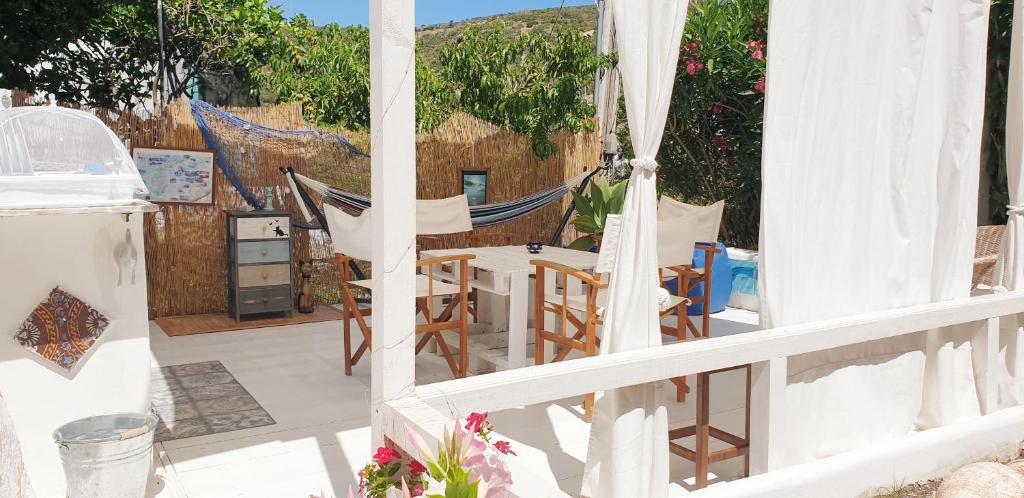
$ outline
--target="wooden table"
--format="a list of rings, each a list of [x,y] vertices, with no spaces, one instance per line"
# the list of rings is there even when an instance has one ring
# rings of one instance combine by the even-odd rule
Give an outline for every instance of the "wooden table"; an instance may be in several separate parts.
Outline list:
[[[596,266],[598,255],[594,253],[562,248],[545,246],[540,254],[530,254],[524,246],[489,247],[435,250],[421,250],[421,258],[428,258],[461,254],[475,254],[476,258],[469,261],[470,268],[480,270],[470,282],[473,288],[499,296],[507,297],[509,301],[509,311],[507,319],[508,340],[507,365],[495,365],[500,367],[515,368],[526,366],[528,337],[529,293],[529,277],[535,273],[535,267],[528,262],[535,259],[543,259],[586,270],[592,269]],[[555,278],[550,278],[545,280],[550,288],[547,292],[554,291]],[[456,279],[461,278],[457,275],[452,275]]]

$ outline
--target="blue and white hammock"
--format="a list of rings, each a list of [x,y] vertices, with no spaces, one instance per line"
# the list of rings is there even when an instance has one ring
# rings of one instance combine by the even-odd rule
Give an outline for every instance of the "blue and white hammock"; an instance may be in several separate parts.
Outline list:
[[[497,225],[537,211],[561,199],[564,195],[577,186],[592,172],[586,171],[563,183],[525,197],[509,201],[469,207],[472,224],[474,229]],[[294,172],[286,172],[290,182],[293,180],[331,200],[348,210],[358,213],[370,207],[370,199],[364,196],[345,191]],[[299,204],[308,222],[314,219],[301,201]]]

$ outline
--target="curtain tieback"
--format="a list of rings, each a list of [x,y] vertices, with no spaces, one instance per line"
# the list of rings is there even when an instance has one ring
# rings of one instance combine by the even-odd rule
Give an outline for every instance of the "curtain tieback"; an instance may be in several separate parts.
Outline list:
[[[645,173],[654,173],[659,165],[654,158],[635,158],[630,160],[630,164],[633,168]]]
[[[1024,205],[1007,205],[1007,216],[1016,215],[1024,215]]]
[[[671,295],[668,290],[660,286],[657,293],[658,307],[660,312],[663,312],[670,308],[671,302]]]

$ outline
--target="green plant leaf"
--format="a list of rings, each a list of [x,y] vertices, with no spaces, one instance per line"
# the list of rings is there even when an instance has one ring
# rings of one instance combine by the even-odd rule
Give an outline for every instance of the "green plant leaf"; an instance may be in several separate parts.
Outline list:
[[[589,251],[596,246],[596,242],[594,240],[590,235],[586,235],[579,238],[572,242],[568,247],[569,249],[585,251]]]
[[[593,208],[590,199],[583,195],[577,191],[573,191],[574,206],[579,215],[584,216],[594,216]]]
[[[611,187],[608,211],[609,214],[621,214],[622,212],[625,198],[625,194],[628,186],[628,181],[622,180]]]

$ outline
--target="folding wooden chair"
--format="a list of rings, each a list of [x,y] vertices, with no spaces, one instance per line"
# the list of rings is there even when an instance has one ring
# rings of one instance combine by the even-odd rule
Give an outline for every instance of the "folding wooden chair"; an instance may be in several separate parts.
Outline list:
[[[580,351],[589,356],[597,355],[601,340],[597,335],[597,327],[603,324],[603,315],[607,300],[608,283],[602,280],[602,274],[610,271],[616,248],[612,242],[618,239],[615,233],[621,220],[617,215],[610,215],[606,221],[605,232],[606,236],[594,275],[583,270],[544,260],[532,260],[531,264],[535,266],[536,282],[535,319],[536,364],[544,364],[546,341],[562,348],[552,357],[552,362],[565,360],[572,351]],[[663,318],[679,306],[685,304],[687,298],[679,296],[670,296],[666,309],[660,313]],[[589,421],[592,415],[594,397],[591,393],[584,400],[585,418]],[[552,313],[558,318],[559,330],[548,329],[544,313]],[[562,293],[551,293],[547,285],[547,278],[553,278],[562,285]],[[572,294],[568,289],[582,288],[581,294]]]
[[[424,336],[417,342],[416,353],[420,352],[433,337],[439,348],[456,378],[466,376],[468,369],[468,299],[469,279],[460,277],[468,274],[468,263],[475,255],[463,254],[417,261],[415,312],[423,315],[425,323],[415,326],[415,332]],[[371,209],[364,210],[359,216],[354,216],[325,203],[324,212],[330,231],[342,280],[341,291],[343,310],[345,373],[351,376],[352,368],[372,346],[372,334],[367,318],[372,310],[360,308],[355,299],[356,292],[367,294],[372,290],[372,279],[351,281],[350,264],[353,260],[370,261],[372,254],[370,246]],[[446,199],[417,201],[417,234],[428,236],[472,230],[471,221],[467,202],[464,195]],[[435,271],[443,266],[459,269],[459,282],[444,282],[435,277]],[[457,362],[441,332],[457,330],[459,334],[459,358]],[[362,343],[353,351],[351,336],[351,320],[356,322],[362,337]],[[460,313],[455,316],[456,307]]]
[[[417,262],[417,271],[427,271],[416,275],[416,311],[423,316],[425,322],[414,327],[416,334],[424,336],[416,344],[417,355],[427,344],[431,338],[435,339],[439,349],[446,360],[454,376],[458,378],[465,377],[468,371],[468,300],[469,290],[468,279],[463,278],[457,283],[448,283],[435,278],[434,271],[442,265],[450,265],[459,268],[459,275],[466,275],[468,271],[468,260],[475,259],[474,255],[465,254],[421,260]],[[353,258],[337,253],[336,258],[342,277],[341,291],[343,303],[343,315],[345,374],[351,376],[352,366],[358,363],[364,353],[372,348],[372,332],[367,319],[372,310],[359,307],[355,299],[355,289],[368,293],[372,287],[372,279],[350,281],[349,263]],[[457,362],[442,332],[455,329],[459,335],[458,361]],[[351,336],[351,323],[354,318],[362,339],[361,343],[353,352]],[[448,298],[448,303],[435,314],[435,298]],[[458,307],[458,315],[454,314]]]

